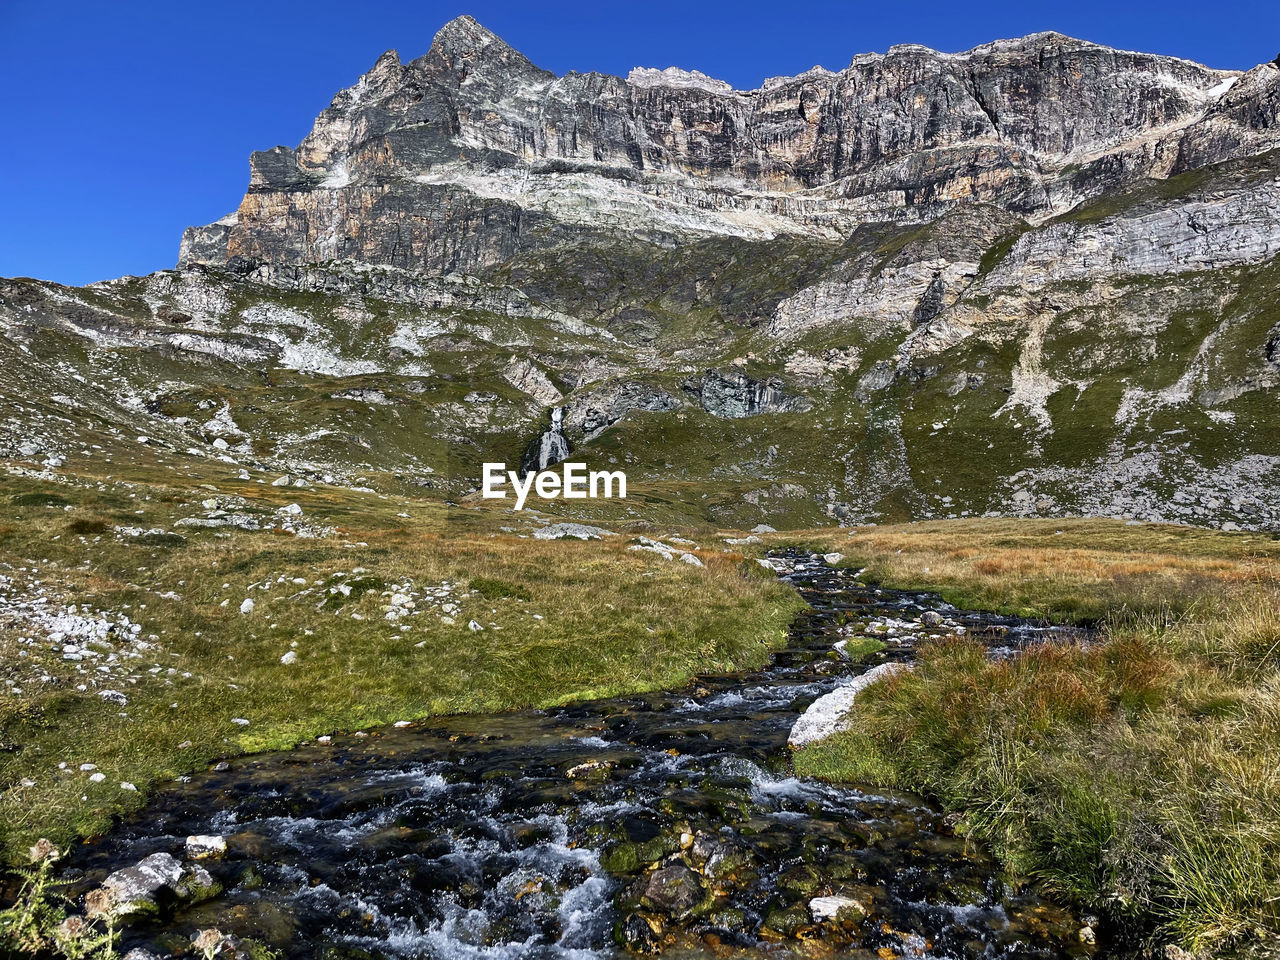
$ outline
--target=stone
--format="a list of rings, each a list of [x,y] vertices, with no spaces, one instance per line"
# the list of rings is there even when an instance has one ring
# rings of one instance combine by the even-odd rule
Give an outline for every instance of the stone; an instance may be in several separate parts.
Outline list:
[[[102,887],[109,895],[109,901],[98,904],[98,909],[85,911],[91,917],[111,912],[115,916],[150,915],[159,911],[165,899],[176,900],[184,877],[184,866],[168,853],[154,853],[134,865],[114,872],[103,881]]]
[[[865,919],[870,911],[860,900],[841,895],[832,895],[812,898],[808,903],[810,914],[815,922],[829,920],[844,923],[854,923]]]
[[[639,954],[659,954],[662,948],[662,923],[656,918],[651,918],[638,914],[631,914],[616,924],[614,936],[617,943],[632,952]]]
[[[193,835],[186,838],[185,847],[187,857],[195,860],[211,858],[219,858],[225,855],[227,848],[227,843],[225,837],[213,835]]]
[[[544,540],[573,539],[585,540],[600,539],[612,535],[610,531],[598,527],[577,523],[557,523],[536,529],[533,535],[535,539]]]
[[[703,902],[706,894],[698,874],[680,862],[664,864],[648,876],[641,899],[643,903],[652,909],[680,919],[688,915]]]
[[[255,601],[250,598],[246,598],[240,605],[239,610],[242,615],[246,615],[252,613],[255,608]]]

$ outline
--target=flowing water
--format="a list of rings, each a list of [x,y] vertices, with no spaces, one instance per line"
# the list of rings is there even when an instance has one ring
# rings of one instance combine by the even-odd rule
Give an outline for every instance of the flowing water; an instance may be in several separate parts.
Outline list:
[[[808,555],[791,553],[774,560],[811,606],[792,627],[790,643],[760,672],[701,678],[683,690],[493,716],[452,717],[282,753],[240,759],[159,792],[141,814],[75,855],[84,888],[152,853],[182,855],[188,834],[226,836],[226,856],[202,862],[224,889],[205,903],[169,906],[159,918],[127,928],[126,944],[173,952],[204,927],[260,941],[285,957],[584,958],[661,951],[664,956],[1050,958],[1087,955],[1078,920],[1025,886],[1011,887],[985,853],[953,835],[937,809],[916,796],[797,780],[789,774],[786,743],[790,728],[810,702],[878,662],[908,659],[918,638],[964,631],[988,640],[999,656],[1047,632],[1009,617],[958,612],[930,595],[874,589]],[[834,644],[862,633],[888,635],[888,649],[861,665],[844,659]]]

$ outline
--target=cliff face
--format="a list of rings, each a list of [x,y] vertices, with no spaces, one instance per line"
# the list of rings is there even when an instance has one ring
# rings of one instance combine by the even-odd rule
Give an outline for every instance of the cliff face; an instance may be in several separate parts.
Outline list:
[[[1101,514],[1280,530],[1280,434],[1274,414],[1280,377],[1280,68],[1268,63],[1241,74],[1041,33],[949,55],[910,45],[740,91],[694,71],[636,69],[626,78],[545,72],[467,17],[446,24],[425,55],[406,64],[390,52],[324,111],[303,143],[253,154],[248,192],[234,214],[185,232],[179,269],[75,290],[29,281],[0,282],[0,456],[47,465],[101,447],[151,457],[159,450],[342,482],[428,485],[457,497],[474,490],[483,460],[517,461],[548,426],[583,460],[627,468],[633,487],[691,518],[752,526],[983,514]]]
[[[1277,70],[1267,65],[1246,77],[1177,59],[1118,51],[1051,33],[988,44],[957,55],[902,45],[883,55],[860,55],[839,73],[816,68],[800,76],[771,79],[759,90],[739,91],[696,72],[636,69],[625,79],[595,74],[553,75],[541,70],[466,16],[443,27],[426,55],[405,65],[388,52],[352,87],[339,93],[295,151],[282,147],[252,155],[250,190],[233,216],[187,233],[181,262],[221,263],[236,256],[281,263],[345,258],[435,272],[478,269],[563,241],[566,232],[637,233],[670,241],[693,234],[766,238],[783,233],[842,238],[867,220],[930,220],[958,203],[985,202],[1031,220],[1049,217],[1119,184],[1228,158],[1274,136]]]

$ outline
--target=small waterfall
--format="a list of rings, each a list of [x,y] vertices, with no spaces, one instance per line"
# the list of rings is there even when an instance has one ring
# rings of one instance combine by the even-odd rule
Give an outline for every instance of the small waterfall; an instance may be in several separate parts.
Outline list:
[[[548,466],[564,461],[570,454],[569,444],[562,430],[563,407],[554,407],[551,411],[550,427],[527,448],[521,460],[521,473],[526,474],[543,470]]]

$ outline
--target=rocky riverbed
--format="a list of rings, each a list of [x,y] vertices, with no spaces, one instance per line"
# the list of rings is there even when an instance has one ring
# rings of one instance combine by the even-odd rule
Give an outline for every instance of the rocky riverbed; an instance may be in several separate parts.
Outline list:
[[[920,639],[963,632],[989,639],[995,656],[1059,631],[1009,618],[957,611],[929,595],[876,589],[817,557],[792,552],[771,561],[811,604],[793,626],[790,644],[758,673],[702,678],[682,690],[503,715],[442,718],[365,735],[335,736],[295,751],[235,760],[162,790],[141,814],[73,855],[69,875],[92,906],[128,913],[124,942],[135,958],[219,951],[247,955],[250,940],[288,957],[577,958],[660,953],[666,956],[1054,958],[1090,955],[1096,948],[1094,930],[1029,886],[1009,882],[984,852],[954,835],[939,810],[918,797],[797,780],[790,774],[786,742],[806,708],[878,666],[908,662]],[[859,637],[877,637],[886,649],[855,661],[845,653]]]

